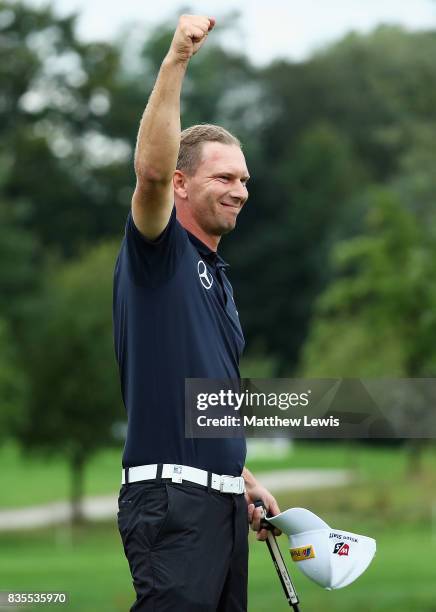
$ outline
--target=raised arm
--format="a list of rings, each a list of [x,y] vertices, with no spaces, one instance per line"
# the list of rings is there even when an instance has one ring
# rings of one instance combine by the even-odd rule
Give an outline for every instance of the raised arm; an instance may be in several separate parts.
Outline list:
[[[132,200],[132,213],[135,224],[142,234],[150,239],[156,238],[167,225],[173,205],[173,176],[176,166],[179,149],[181,128],[180,119],[180,98],[182,85],[187,66],[191,57],[200,49],[215,24],[215,19],[203,16],[182,15],[179,20],[169,51],[162,63],[155,85],[141,120],[137,141],[134,163],[136,178],[136,186]]]

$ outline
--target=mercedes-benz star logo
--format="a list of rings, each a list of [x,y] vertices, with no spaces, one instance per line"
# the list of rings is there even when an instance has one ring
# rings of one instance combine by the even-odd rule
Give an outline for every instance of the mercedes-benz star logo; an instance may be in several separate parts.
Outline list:
[[[212,276],[208,271],[206,265],[204,261],[200,259],[198,262],[197,267],[200,280],[204,288],[208,290],[212,287],[213,282],[213,278]]]

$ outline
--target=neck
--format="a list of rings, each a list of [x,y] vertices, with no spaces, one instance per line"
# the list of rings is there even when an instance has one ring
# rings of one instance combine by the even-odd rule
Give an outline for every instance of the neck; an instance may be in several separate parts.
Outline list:
[[[212,250],[216,252],[221,238],[221,236],[211,235],[204,231],[195,220],[191,217],[186,218],[183,214],[179,216],[179,212],[177,209],[177,216],[179,221],[183,227],[197,238],[206,245]]]

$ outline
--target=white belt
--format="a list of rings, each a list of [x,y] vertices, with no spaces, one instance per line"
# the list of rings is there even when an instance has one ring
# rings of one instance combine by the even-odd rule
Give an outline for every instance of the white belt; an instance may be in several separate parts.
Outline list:
[[[162,479],[171,479],[172,482],[179,483],[186,481],[202,485],[207,487],[208,483],[208,472],[200,469],[188,466],[172,464],[163,464],[162,475]],[[245,485],[243,477],[237,477],[226,475],[219,475],[211,473],[211,488],[224,493],[241,494],[245,492]],[[156,479],[157,473],[157,464],[148,464],[150,465],[136,466],[122,470],[122,484],[126,483],[125,473],[128,471],[128,483]]]

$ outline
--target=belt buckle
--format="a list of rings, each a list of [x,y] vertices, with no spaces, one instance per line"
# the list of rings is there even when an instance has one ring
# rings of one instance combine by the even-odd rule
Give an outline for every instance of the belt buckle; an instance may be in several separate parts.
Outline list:
[[[225,493],[229,493],[238,494],[243,493],[242,481],[242,477],[236,477],[228,475],[222,475],[220,483],[220,492]]]
[[[173,470],[172,477],[171,479],[173,483],[181,483],[183,482],[182,475],[182,466],[180,465],[173,465]]]

